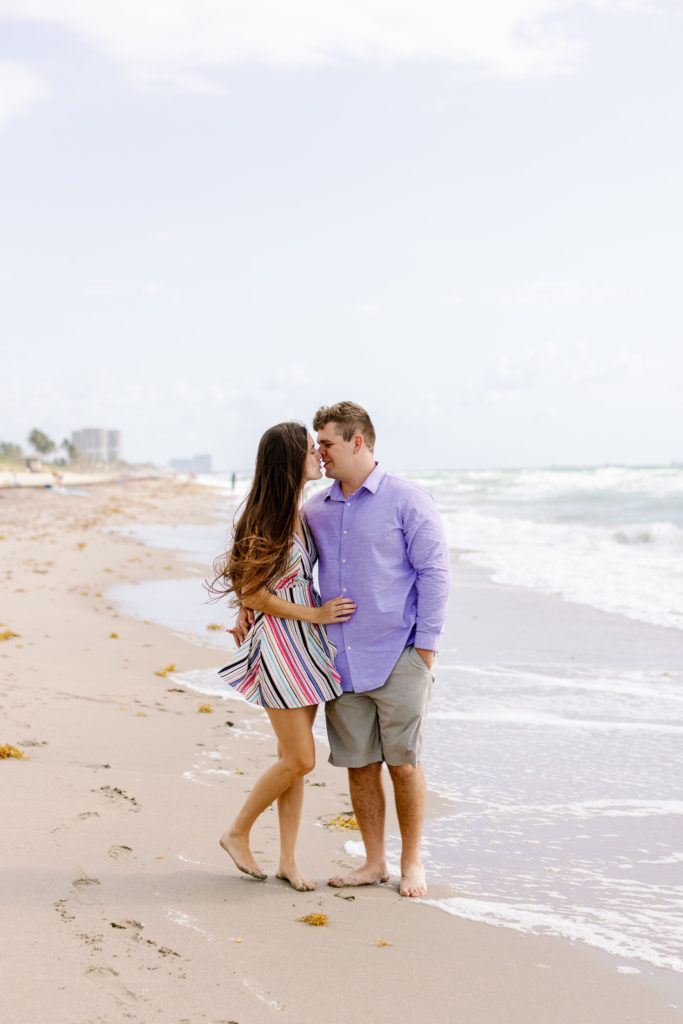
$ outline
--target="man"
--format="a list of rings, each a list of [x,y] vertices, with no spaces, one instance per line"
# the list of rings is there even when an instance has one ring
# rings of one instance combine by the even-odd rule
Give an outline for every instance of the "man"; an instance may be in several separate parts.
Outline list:
[[[402,843],[400,895],[414,897],[425,896],[427,889],[420,851],[426,788],[420,757],[438,639],[443,629],[450,584],[450,561],[443,525],[431,496],[419,486],[386,473],[374,459],[375,430],[366,411],[355,403],[341,402],[318,410],[313,421],[326,476],[335,482],[328,490],[309,499],[303,511],[318,546],[320,591],[323,602],[339,595],[352,597],[358,609],[348,622],[327,625],[328,636],[338,649],[335,661],[345,693],[325,706],[332,764],[348,768],[351,800],[365,846],[366,863],[348,874],[329,879],[333,886],[369,884],[388,880],[385,853],[385,804],[381,764],[385,762],[392,780]]]
[[[313,423],[326,476],[334,482],[330,488],[313,496],[304,506],[304,515],[314,535],[319,555],[319,581],[322,601],[343,595],[354,599],[357,609],[349,621],[325,627],[337,650],[335,662],[345,693],[325,706],[332,764],[348,768],[351,800],[365,846],[366,860],[360,868],[328,880],[332,886],[353,886],[388,881],[385,850],[385,802],[381,766],[385,762],[392,780],[402,842],[400,894],[411,898],[427,895],[421,848],[426,786],[420,758],[438,640],[443,628],[450,585],[450,561],[443,526],[431,495],[415,484],[387,474],[374,459],[375,430],[366,411],[355,403],[341,402],[317,411]],[[238,642],[243,639],[250,619],[243,609],[233,632]]]

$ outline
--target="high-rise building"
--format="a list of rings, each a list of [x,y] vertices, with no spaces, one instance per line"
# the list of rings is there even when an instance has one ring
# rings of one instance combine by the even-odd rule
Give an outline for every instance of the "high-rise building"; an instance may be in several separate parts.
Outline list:
[[[120,459],[121,432],[117,430],[110,430],[103,428],[85,428],[78,430],[72,431],[71,440],[78,453],[86,458],[101,462],[113,462]]]

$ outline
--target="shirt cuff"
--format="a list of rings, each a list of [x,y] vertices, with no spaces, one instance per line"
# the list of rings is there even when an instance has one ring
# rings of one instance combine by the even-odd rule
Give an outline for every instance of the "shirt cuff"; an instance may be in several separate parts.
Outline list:
[[[437,651],[438,649],[440,634],[432,634],[420,631],[416,631],[413,643],[414,647],[425,650]]]

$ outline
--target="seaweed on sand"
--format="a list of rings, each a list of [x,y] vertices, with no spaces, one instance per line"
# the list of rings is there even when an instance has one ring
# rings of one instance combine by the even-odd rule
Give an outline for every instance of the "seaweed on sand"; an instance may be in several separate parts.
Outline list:
[[[351,814],[341,814],[327,819],[323,824],[325,828],[346,831],[358,831],[359,827],[355,815]]]
[[[0,745],[0,759],[12,758],[21,759],[25,758],[26,755],[20,749],[9,744]]]

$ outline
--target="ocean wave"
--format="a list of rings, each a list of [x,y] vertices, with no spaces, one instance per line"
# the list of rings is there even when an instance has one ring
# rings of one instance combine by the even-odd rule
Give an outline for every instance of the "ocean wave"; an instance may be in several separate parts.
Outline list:
[[[655,733],[671,735],[683,734],[683,725],[665,722],[607,719],[589,719],[573,718],[545,713],[537,710],[508,709],[487,709],[483,711],[440,711],[433,716],[440,721],[477,722],[495,725],[512,725],[516,727],[524,726],[532,728],[589,730],[595,732],[628,732]]]
[[[443,512],[448,541],[464,560],[485,568],[495,582],[525,586],[558,595],[567,600],[663,626],[683,629],[683,529],[672,523],[654,522],[610,526],[559,522],[544,522],[527,518],[488,513],[470,507]]]

